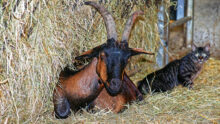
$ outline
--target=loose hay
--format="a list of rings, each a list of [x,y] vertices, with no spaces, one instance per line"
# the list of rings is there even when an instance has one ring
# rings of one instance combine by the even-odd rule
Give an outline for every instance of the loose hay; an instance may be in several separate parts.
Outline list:
[[[1,10],[0,15],[0,74],[0,81],[8,80],[8,82],[0,85],[0,123],[72,123],[82,123],[86,122],[105,123],[162,123],[167,122],[174,123],[187,122],[191,123],[203,122],[205,123],[218,122],[220,105],[219,94],[220,78],[217,72],[219,72],[219,61],[212,59],[207,63],[203,72],[196,81],[196,85],[194,90],[190,91],[184,88],[177,88],[169,93],[164,93],[153,95],[147,95],[144,101],[140,103],[135,103],[132,105],[128,105],[128,109],[119,114],[101,111],[96,113],[90,113],[85,111],[74,114],[69,118],[65,120],[56,120],[52,114],[53,109],[52,98],[52,93],[60,72],[67,64],[73,68],[77,68],[72,64],[74,57],[85,51],[106,41],[106,33],[104,23],[99,13],[87,6],[81,6],[81,0],[77,2],[68,0],[32,1],[28,2],[23,0],[8,2],[4,0],[0,3]],[[144,0],[128,1],[110,0],[105,3],[105,7],[112,13],[115,19],[118,33],[122,33],[126,20],[130,14],[136,10],[141,10],[145,12],[144,20],[139,20],[136,24],[131,34],[129,45],[133,47],[137,47],[156,52],[159,39],[157,31],[157,9],[155,5],[146,8]],[[146,58],[154,62],[156,57],[148,57],[144,56],[138,57],[134,57],[127,69],[128,71],[141,68],[141,72],[132,77],[135,82],[144,77],[148,73],[154,70],[155,63],[147,63]]]

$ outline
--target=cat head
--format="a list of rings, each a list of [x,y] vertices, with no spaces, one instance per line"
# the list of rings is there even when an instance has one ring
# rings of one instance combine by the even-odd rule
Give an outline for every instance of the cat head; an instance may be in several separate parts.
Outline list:
[[[193,57],[195,58],[195,62],[198,63],[202,64],[203,63],[207,61],[209,59],[210,55],[210,44],[209,43],[207,44],[203,47],[198,47],[194,44],[192,45],[192,49]]]

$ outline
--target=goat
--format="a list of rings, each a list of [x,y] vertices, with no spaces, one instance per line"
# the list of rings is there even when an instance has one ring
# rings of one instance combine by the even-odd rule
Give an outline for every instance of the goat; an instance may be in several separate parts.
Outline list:
[[[76,72],[64,71],[60,73],[59,81],[54,90],[53,96],[54,110],[56,118],[62,119],[67,118],[70,114],[70,108],[75,112],[87,106],[90,106],[94,100],[98,97],[98,96],[104,87],[110,96],[115,96],[121,93],[123,84],[124,72],[125,67],[128,63],[128,59],[132,56],[140,54],[148,54],[152,55],[153,53],[145,51],[141,49],[133,48],[129,48],[127,40],[129,36],[132,25],[136,17],[142,13],[141,11],[133,13],[133,18],[126,23],[125,30],[123,34],[122,40],[120,43],[117,39],[117,34],[114,20],[111,14],[102,6],[94,2],[89,1],[84,3],[87,5],[91,5],[97,9],[104,19],[105,24],[107,32],[107,43],[105,43],[92,49],[85,52],[80,56],[79,56],[74,59],[94,58],[91,62],[82,69]]]
[[[96,108],[94,107],[101,109],[110,110],[116,113],[120,112],[125,109],[125,104],[130,103],[133,101],[139,101],[143,100],[143,96],[132,81],[124,71],[123,79],[122,90],[118,95],[114,96],[110,95],[107,91],[106,89],[103,89],[97,98],[90,104],[90,108],[88,109]],[[138,13],[141,14],[143,13],[139,11],[137,11],[132,14],[132,15],[128,20],[126,25],[127,25],[124,32],[128,32],[127,33],[128,36],[130,31],[125,31],[127,30],[131,30],[131,27],[135,21],[136,17],[135,17]],[[124,38],[124,39],[128,40],[125,38]]]

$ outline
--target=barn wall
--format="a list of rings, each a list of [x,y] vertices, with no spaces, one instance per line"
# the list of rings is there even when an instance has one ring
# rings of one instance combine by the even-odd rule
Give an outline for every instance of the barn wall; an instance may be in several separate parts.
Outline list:
[[[194,35],[193,37],[195,44],[200,45],[202,45],[206,43],[206,42],[210,42],[211,43],[213,47],[212,50],[213,56],[220,58],[220,0],[195,0],[194,9]]]

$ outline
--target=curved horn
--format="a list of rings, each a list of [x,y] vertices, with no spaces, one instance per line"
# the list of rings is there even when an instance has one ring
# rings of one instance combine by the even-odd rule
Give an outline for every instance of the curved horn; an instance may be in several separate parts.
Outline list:
[[[97,9],[100,14],[101,14],[104,19],[105,24],[107,32],[107,38],[109,39],[114,38],[115,41],[117,41],[117,35],[115,23],[113,18],[111,14],[102,6],[96,3],[96,2],[89,1],[84,3],[86,4],[84,5],[89,5]]]
[[[127,42],[131,31],[132,26],[136,19],[139,15],[143,15],[144,13],[141,11],[135,11],[128,19],[126,23],[122,37],[122,41],[125,42]]]

